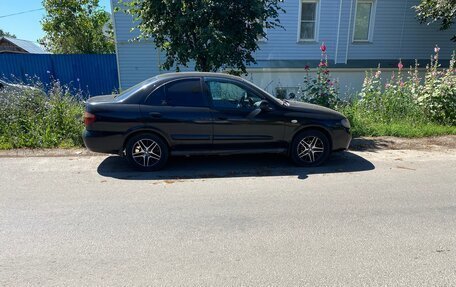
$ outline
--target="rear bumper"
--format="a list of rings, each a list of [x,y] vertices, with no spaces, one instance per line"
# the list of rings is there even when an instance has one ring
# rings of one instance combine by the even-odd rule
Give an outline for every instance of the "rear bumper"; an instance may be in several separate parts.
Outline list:
[[[337,129],[333,130],[333,143],[332,150],[335,151],[347,150],[349,148],[351,140],[352,140],[352,136],[349,130],[345,128],[340,128],[342,129]]]
[[[123,135],[118,133],[103,132],[97,131],[92,131],[84,130],[82,135],[85,146],[90,150],[94,152],[114,154],[117,154],[122,151],[123,147]]]

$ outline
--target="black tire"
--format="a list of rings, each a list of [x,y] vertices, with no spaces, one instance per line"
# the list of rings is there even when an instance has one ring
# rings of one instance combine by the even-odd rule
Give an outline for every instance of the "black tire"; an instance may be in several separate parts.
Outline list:
[[[290,155],[295,164],[301,166],[305,166],[309,167],[314,166],[318,166],[322,164],[329,158],[331,151],[331,145],[329,140],[327,136],[323,133],[317,130],[307,130],[298,134],[294,139],[291,146],[291,150]]]
[[[132,166],[141,171],[156,171],[162,169],[167,163],[169,154],[169,150],[167,145],[160,137],[153,134],[139,134],[129,139],[126,145],[126,157]]]

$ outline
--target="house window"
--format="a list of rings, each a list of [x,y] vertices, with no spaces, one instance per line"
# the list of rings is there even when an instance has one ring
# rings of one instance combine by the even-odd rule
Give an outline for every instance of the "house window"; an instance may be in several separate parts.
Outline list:
[[[257,37],[257,41],[260,42],[266,42],[267,40],[267,32],[266,23],[263,21],[262,23],[263,31],[265,34],[264,36],[260,35]]]
[[[299,28],[299,41],[316,41],[317,28],[318,22],[318,1],[314,0],[303,0],[301,3],[301,8]]]
[[[356,14],[353,40],[362,42],[371,41],[372,37],[372,22],[374,7],[374,0],[358,0],[356,8]]]

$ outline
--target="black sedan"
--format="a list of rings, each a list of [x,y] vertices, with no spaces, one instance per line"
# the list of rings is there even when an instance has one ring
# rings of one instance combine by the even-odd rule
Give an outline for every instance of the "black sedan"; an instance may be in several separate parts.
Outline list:
[[[301,166],[317,166],[326,161],[332,152],[347,149],[351,140],[350,123],[343,115],[333,110],[319,106],[298,102],[277,99],[260,88],[241,78],[224,74],[191,72],[163,74],[149,79],[125,91],[119,95],[97,96],[88,100],[84,117],[85,128],[83,136],[86,147],[95,152],[120,154],[125,156],[134,167],[146,171],[158,170],[164,167],[170,155],[232,154],[249,153],[281,153],[289,155],[294,162]]]

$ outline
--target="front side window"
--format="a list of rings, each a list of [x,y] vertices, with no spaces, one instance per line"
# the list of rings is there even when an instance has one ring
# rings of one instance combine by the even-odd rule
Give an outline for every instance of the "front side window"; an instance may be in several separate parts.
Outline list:
[[[202,92],[201,86],[200,79],[188,79],[182,80],[175,81],[165,85],[165,101],[166,105],[171,106],[201,107],[205,107],[208,106],[207,102]]]
[[[300,20],[300,40],[305,41],[316,41],[317,21],[317,11],[318,1],[305,0],[301,3]]]
[[[354,41],[370,41],[371,37],[371,22],[373,7],[373,1],[363,0],[357,1],[356,13],[355,24],[354,37]]]
[[[153,106],[157,106],[166,105],[166,101],[165,97],[164,88],[165,87],[161,86],[151,93],[147,98],[145,104],[148,105]]]
[[[219,81],[215,80],[208,80],[206,82],[210,96],[211,96],[214,108],[227,109],[254,109],[256,103],[263,99],[247,90],[242,87],[230,82]]]

